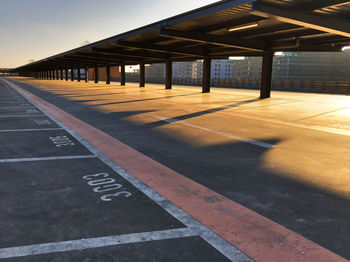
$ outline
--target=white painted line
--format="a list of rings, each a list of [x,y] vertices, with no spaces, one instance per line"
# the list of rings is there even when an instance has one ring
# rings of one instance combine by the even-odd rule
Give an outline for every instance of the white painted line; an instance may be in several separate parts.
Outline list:
[[[44,128],[40,129],[14,129],[4,130],[0,130],[0,133],[7,132],[25,132],[40,131],[48,131],[57,130],[61,130],[64,128]]]
[[[166,118],[159,116],[151,114],[149,114],[150,116],[168,123],[175,123],[181,125],[190,127],[198,129],[212,133],[218,135],[226,137],[243,142],[257,146],[265,148],[270,148],[275,147],[274,145],[263,142],[257,140],[246,138],[239,136],[219,131],[214,130],[200,126],[188,123],[183,120],[181,120],[174,118]]]
[[[44,254],[63,252],[103,247],[127,244],[170,239],[196,236],[200,235],[197,229],[182,228],[180,229],[175,229],[142,233],[138,233],[115,236],[111,236],[74,240],[52,243],[48,243],[33,245],[14,247],[0,249],[0,259],[20,257]]]
[[[44,115],[42,114],[40,115],[0,115],[0,118],[15,118],[19,117],[17,118],[26,117],[43,117]]]
[[[22,162],[39,161],[43,161],[60,160],[79,159],[94,158],[98,157],[94,155],[79,155],[77,156],[64,156],[50,157],[46,157],[28,158],[22,158],[4,159],[0,159],[0,163],[7,163]]]
[[[35,107],[28,105],[30,106],[16,107],[0,107],[0,110],[5,109],[31,109]]]
[[[209,230],[207,230],[201,234],[201,238],[203,239],[212,246],[216,249],[218,250],[229,259],[232,261],[237,262],[255,262],[250,258],[235,247],[232,245],[228,243],[222,238],[217,235],[213,232]]]

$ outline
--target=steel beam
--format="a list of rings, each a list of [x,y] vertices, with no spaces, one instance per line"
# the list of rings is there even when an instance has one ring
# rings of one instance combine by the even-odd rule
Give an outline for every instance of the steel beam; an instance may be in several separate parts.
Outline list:
[[[82,57],[88,59],[95,59],[108,62],[108,61],[112,62],[116,62],[120,63],[123,60],[134,62],[139,62],[140,60],[140,59],[132,57],[133,58],[127,58],[114,55],[110,55],[95,53],[82,53],[80,52],[73,56],[74,57]]]
[[[334,34],[350,37],[350,25],[349,21],[343,20],[338,19],[334,17],[327,17],[327,19],[317,14],[301,10],[292,10],[276,6],[269,5],[259,2],[253,2],[251,14],[267,18],[271,18],[280,21],[284,22],[314,29]]]
[[[166,67],[165,84],[166,85],[165,88],[168,89],[172,89],[172,61],[168,60],[167,62],[166,60]]]
[[[317,0],[319,1],[314,1],[311,3],[306,3],[308,4],[302,3],[298,6],[298,7],[309,10],[315,10],[330,7],[336,6],[340,6],[345,5],[350,3],[350,1],[338,0]]]
[[[118,49],[112,49],[96,48],[92,48],[92,49],[94,52],[103,54],[108,55],[113,55],[118,56],[123,59],[128,61],[128,57],[132,57],[133,59],[138,58],[138,60],[145,59],[166,59],[167,57],[166,55],[162,54],[145,54],[145,52],[140,52],[120,50],[120,48]]]
[[[153,44],[141,44],[123,41],[117,41],[117,45],[121,46],[137,48],[144,50],[146,50],[153,51],[170,54],[168,53],[189,56],[203,56],[204,52],[199,51],[197,50],[193,50],[185,49],[177,47],[167,47],[159,45]]]
[[[262,70],[261,77],[260,97],[260,99],[270,98],[270,92],[271,94],[272,73],[273,57],[274,53],[270,51],[264,51],[263,54]]]
[[[81,65],[83,61],[84,63],[86,62],[79,59],[64,57],[59,57],[49,62],[56,64],[70,64],[76,66]],[[90,62],[91,64],[94,62],[87,61]]]
[[[207,56],[206,55],[203,59],[203,65],[202,82],[202,93],[205,93],[210,92],[211,70],[211,58]]]
[[[196,31],[199,32],[205,33],[217,31],[219,30],[231,28],[231,27],[243,25],[255,22],[258,22],[262,20],[265,20],[266,18],[254,16],[255,15],[247,15],[249,16],[244,16],[239,18],[233,19],[229,21],[220,22],[216,24],[208,26],[200,27],[202,28],[197,28]]]
[[[121,86],[125,86],[125,66],[123,63],[120,67],[120,84]]]
[[[95,64],[106,65],[107,63],[114,64],[120,64],[122,60],[119,60],[111,58],[93,57],[89,56],[75,55],[71,55],[73,56],[63,58],[69,60],[69,58],[72,62],[79,63],[84,63]],[[135,63],[137,64],[136,61]]]
[[[145,87],[145,65],[144,63],[140,63],[140,68],[139,79],[140,77],[139,82],[139,86],[141,87]]]
[[[265,42],[261,40],[253,40],[255,41],[244,39],[234,39],[230,37],[217,35],[205,34],[198,32],[188,32],[177,30],[161,29],[159,34],[163,35],[178,39],[210,44],[241,49],[253,51],[261,51],[267,48],[267,46]]]

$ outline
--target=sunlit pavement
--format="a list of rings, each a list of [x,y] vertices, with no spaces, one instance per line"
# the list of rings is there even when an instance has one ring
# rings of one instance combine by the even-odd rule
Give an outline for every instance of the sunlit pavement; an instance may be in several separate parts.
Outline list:
[[[108,134],[166,166],[224,196],[274,221],[349,260],[350,224],[350,96],[318,94],[310,93],[272,92],[272,99],[258,100],[258,90],[234,90],[219,88],[213,88],[211,93],[202,94],[199,87],[173,86],[173,90],[164,90],[163,85],[147,84],[144,89],[133,83],[121,88],[117,82],[110,85],[65,81],[23,79],[17,78],[20,82],[19,86]]]

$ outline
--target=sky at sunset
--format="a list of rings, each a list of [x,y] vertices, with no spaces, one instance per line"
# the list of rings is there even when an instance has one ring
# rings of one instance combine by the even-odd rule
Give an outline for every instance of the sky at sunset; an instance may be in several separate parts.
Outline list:
[[[78,47],[85,41],[93,42],[99,40],[167,18],[217,1],[217,0],[136,0],[129,1],[119,0],[0,0],[0,67],[16,67],[27,63],[32,59],[37,60]]]

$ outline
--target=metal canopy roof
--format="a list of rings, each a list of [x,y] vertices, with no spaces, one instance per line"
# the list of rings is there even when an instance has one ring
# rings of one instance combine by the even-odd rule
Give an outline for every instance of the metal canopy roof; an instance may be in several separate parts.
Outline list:
[[[265,50],[278,51],[340,51],[343,46],[350,44],[350,1],[330,0],[225,0],[188,12],[115,36],[16,68],[16,72],[37,71],[55,69],[78,68],[98,66],[147,63],[162,63],[166,61],[189,61],[209,57],[215,59],[226,59],[230,56],[260,56]]]

